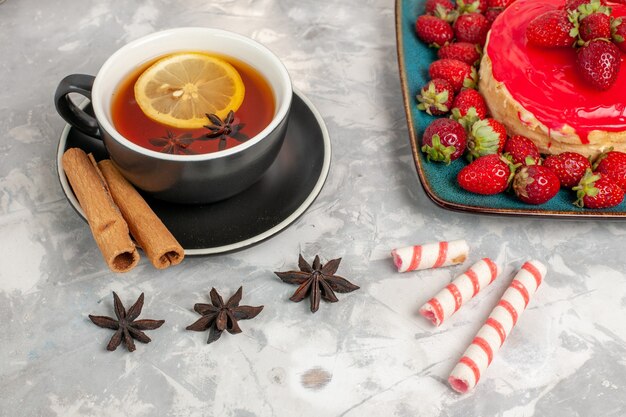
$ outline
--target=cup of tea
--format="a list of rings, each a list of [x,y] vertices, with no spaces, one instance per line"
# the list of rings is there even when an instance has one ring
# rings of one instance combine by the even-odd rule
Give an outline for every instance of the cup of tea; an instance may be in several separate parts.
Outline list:
[[[156,197],[170,202],[191,204],[208,203],[228,198],[244,190],[260,179],[278,155],[285,136],[293,92],[289,74],[279,59],[266,47],[242,35],[218,29],[193,27],[172,29],[147,35],[124,46],[109,57],[95,76],[79,74],[69,75],[60,82],[55,94],[55,103],[58,113],[74,128],[87,135],[102,140],[111,158],[126,178],[137,187]],[[68,96],[76,92],[90,99],[95,117],[82,110]]]

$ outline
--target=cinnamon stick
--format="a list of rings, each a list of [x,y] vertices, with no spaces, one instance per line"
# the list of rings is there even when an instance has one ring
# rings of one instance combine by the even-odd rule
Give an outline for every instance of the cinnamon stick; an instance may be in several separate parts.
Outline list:
[[[112,161],[108,160],[98,162],[98,167],[106,181],[111,195],[129,226],[131,234],[156,268],[161,269],[180,263],[184,257],[184,251],[182,247],[137,191],[122,175]]]
[[[106,262],[111,270],[115,272],[126,272],[132,269],[139,261],[139,255],[135,246],[130,237],[128,226],[109,194],[106,185],[101,178],[96,169],[85,152],[77,148],[70,148],[64,153],[62,160],[63,168],[75,194],[84,212],[95,240]]]

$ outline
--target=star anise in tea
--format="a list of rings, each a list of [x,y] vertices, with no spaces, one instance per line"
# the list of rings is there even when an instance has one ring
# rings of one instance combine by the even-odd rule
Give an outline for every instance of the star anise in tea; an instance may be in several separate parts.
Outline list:
[[[198,303],[194,305],[194,310],[203,317],[186,328],[187,330],[202,331],[209,329],[209,335],[207,345],[219,339],[223,331],[225,330],[232,334],[242,333],[242,331],[238,324],[238,320],[245,320],[252,319],[258,315],[265,306],[252,307],[254,306],[240,306],[239,304],[242,298],[242,287],[240,287],[236,293],[225,303],[220,295],[214,287],[210,292],[211,304],[206,304]]]
[[[245,127],[245,124],[240,122],[235,116],[235,113],[231,110],[223,121],[216,114],[205,114],[209,120],[210,124],[203,126],[211,132],[206,134],[206,138],[211,139],[217,139],[220,141],[218,146],[219,150],[225,149],[227,142],[227,138],[231,138],[241,142],[248,141],[249,137],[240,131]]]
[[[164,153],[182,155],[187,155],[196,154],[188,147],[193,143],[194,139],[191,133],[186,133],[179,135],[177,135],[168,129],[165,136],[149,139],[149,142],[154,146],[159,148],[158,151]]]
[[[335,275],[342,258],[334,259],[322,265],[319,256],[315,257],[312,265],[305,261],[301,254],[298,263],[300,271],[274,272],[283,282],[300,286],[298,288],[290,299],[291,301],[298,302],[302,301],[308,294],[310,298],[310,310],[314,313],[318,310],[321,298],[329,302],[338,302],[335,292],[342,293],[348,293],[356,290],[360,288],[342,277]]]
[[[123,342],[130,353],[136,349],[133,338],[143,343],[148,343],[152,340],[142,330],[153,330],[159,328],[164,322],[164,320],[149,320],[151,319],[136,320],[139,316],[143,307],[144,301],[144,294],[142,293],[134,304],[126,311],[122,303],[117,294],[113,292],[115,314],[118,320],[105,316],[97,316],[89,315],[90,320],[99,327],[108,328],[116,331],[110,340],[107,346],[107,350],[114,351]]]

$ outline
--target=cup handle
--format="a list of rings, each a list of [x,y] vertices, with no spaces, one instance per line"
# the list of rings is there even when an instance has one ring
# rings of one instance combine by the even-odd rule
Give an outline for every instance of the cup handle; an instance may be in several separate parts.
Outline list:
[[[91,100],[91,92],[95,78],[94,76],[81,74],[72,74],[64,78],[59,84],[56,90],[54,98],[56,109],[63,119],[71,125],[86,135],[102,140],[100,129],[96,119],[74,104],[68,95],[71,93],[77,93]]]

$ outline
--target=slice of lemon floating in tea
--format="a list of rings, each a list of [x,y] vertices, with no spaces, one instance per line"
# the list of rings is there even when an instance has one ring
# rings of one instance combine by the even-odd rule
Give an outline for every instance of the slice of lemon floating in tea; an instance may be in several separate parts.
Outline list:
[[[245,88],[241,77],[235,68],[225,60],[207,54],[190,52],[173,54],[160,59],[145,70],[139,77],[134,87],[136,101],[146,116],[165,125],[185,129],[201,128],[208,123],[206,114],[215,114],[223,120],[230,110],[236,111],[243,102]]]

